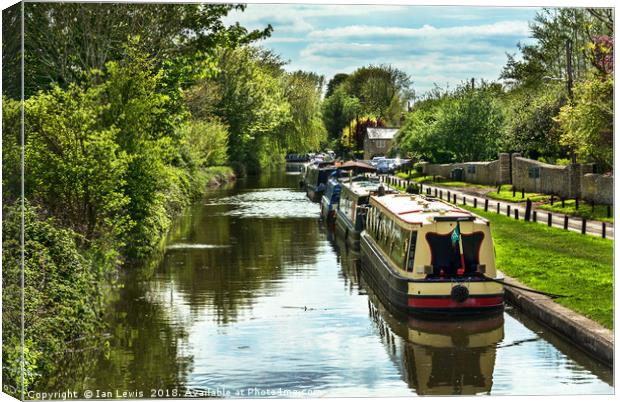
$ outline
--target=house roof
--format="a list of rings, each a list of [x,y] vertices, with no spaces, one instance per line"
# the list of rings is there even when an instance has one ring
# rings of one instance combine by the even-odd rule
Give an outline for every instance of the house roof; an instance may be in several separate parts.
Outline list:
[[[393,139],[399,129],[393,128],[373,128],[369,127],[367,130],[367,137],[372,140],[379,139]]]

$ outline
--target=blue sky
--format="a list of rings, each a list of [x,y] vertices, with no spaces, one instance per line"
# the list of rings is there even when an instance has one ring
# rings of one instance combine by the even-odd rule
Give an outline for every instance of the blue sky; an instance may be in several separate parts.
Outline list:
[[[452,87],[472,77],[496,81],[506,61],[506,53],[517,53],[517,42],[529,42],[528,22],[535,16],[537,8],[450,6],[404,6],[277,4],[249,4],[245,12],[235,12],[227,17],[227,23],[238,21],[248,29],[263,28],[270,22],[275,30],[270,38],[258,43],[262,46],[272,49],[290,62],[286,70],[304,70],[317,72],[328,79],[338,72],[350,73],[360,66],[371,64],[390,64],[408,73],[412,77],[416,94],[420,95],[437,84],[442,87]]]

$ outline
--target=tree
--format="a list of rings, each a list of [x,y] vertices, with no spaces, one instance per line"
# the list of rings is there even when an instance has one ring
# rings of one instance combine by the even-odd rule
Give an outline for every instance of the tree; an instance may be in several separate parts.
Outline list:
[[[71,82],[80,82],[87,78],[91,69],[104,69],[107,62],[122,60],[122,45],[126,43],[129,37],[140,37],[140,51],[159,61],[159,67],[165,66],[169,74],[181,77],[190,83],[198,76],[211,69],[210,58],[217,47],[232,47],[245,44],[271,34],[271,25],[263,30],[248,31],[238,24],[225,26],[222,19],[233,9],[245,9],[244,5],[202,4],[129,4],[61,3],[27,3],[25,7],[25,88],[27,98],[39,89],[48,88],[54,82],[64,88]],[[9,68],[2,72],[9,75],[7,81],[19,82],[19,70]],[[10,97],[18,97],[19,93],[12,89]]]
[[[417,158],[439,163],[475,161],[489,160],[495,158],[499,147],[500,135],[503,123],[503,116],[497,100],[497,88],[492,85],[487,85],[474,89],[467,85],[463,85],[455,90],[451,95],[440,99],[432,99],[416,105],[413,112],[409,113],[397,139],[397,147]]]
[[[376,116],[385,120],[388,125],[399,125],[401,116],[405,109],[406,102],[413,97],[413,92],[411,89],[411,79],[406,73],[391,66],[387,65],[376,66],[370,65],[371,66],[359,68],[348,77],[343,85],[348,95],[358,98],[360,102],[362,113]]]
[[[332,141],[340,139],[342,131],[349,123],[353,119],[360,114],[362,109],[359,99],[348,95],[343,87],[338,87],[330,97],[326,98],[322,104],[322,116],[325,127],[327,129],[328,137]]]
[[[320,105],[323,82],[323,77],[316,74],[302,71],[297,71],[292,73],[288,73],[283,76],[282,80],[284,87],[284,94],[290,106],[291,120],[281,128],[286,139],[286,150],[299,153],[319,149],[320,143],[326,141],[326,130],[321,117],[321,110]]]
[[[592,161],[598,164],[600,169],[607,171],[613,168],[613,132],[614,110],[613,97],[614,87],[613,74],[603,78],[593,74],[575,86],[575,100],[562,108],[557,119],[559,123],[561,132],[561,143],[573,149],[580,160],[586,162]]]
[[[554,159],[558,157],[567,157],[567,149],[560,144],[560,133],[558,124],[554,119],[558,114],[561,107],[567,103],[566,88],[560,83],[550,83],[543,86],[537,91],[515,90],[505,96],[503,101],[506,120],[502,149],[509,152],[519,152],[525,156],[535,160],[544,157],[548,159]]]
[[[342,73],[336,73],[332,79],[328,82],[325,97],[329,98],[334,92],[342,83],[346,81],[349,76],[348,74]]]

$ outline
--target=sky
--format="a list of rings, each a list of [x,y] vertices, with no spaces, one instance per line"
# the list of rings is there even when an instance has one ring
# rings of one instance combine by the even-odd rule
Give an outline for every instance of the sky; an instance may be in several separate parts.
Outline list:
[[[271,24],[274,30],[270,38],[257,43],[262,46],[272,49],[290,63],[285,68],[290,71],[300,70],[313,71],[325,76],[327,80],[339,72],[350,73],[359,67],[371,64],[389,64],[406,72],[412,77],[414,89],[418,97],[436,85],[452,88],[464,81],[473,78],[497,81],[506,61],[506,53],[518,54],[517,44],[531,42],[528,25],[539,8],[450,6],[372,5],[267,4],[249,4],[244,12],[233,12],[226,19],[227,23],[239,22],[248,29],[259,29]]]

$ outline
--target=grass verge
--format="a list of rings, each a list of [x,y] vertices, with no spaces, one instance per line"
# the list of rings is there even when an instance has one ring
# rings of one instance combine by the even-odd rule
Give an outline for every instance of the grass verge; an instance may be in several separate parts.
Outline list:
[[[487,197],[493,199],[511,202],[525,202],[529,198],[533,202],[537,202],[549,200],[549,196],[537,193],[529,193],[527,192],[523,193],[520,191],[516,191],[514,197],[513,195],[512,186],[502,186],[499,193],[496,191],[492,191],[486,194]]]
[[[490,212],[486,212],[470,207],[463,207],[482,216],[490,221],[495,246],[497,267],[506,274],[537,290],[569,296],[555,299],[556,302],[596,321],[608,328],[613,329],[613,241],[547,227],[536,223],[520,221]]]
[[[538,208],[553,212],[574,216],[585,218],[589,220],[597,220],[612,223],[614,222],[613,215],[613,206],[611,209],[611,217],[607,218],[607,206],[603,205],[595,205],[594,210],[593,210],[591,205],[585,204],[584,202],[580,202],[579,209],[575,210],[575,199],[571,200],[565,200],[565,206],[563,207],[559,201],[553,205],[547,204],[539,205]]]

